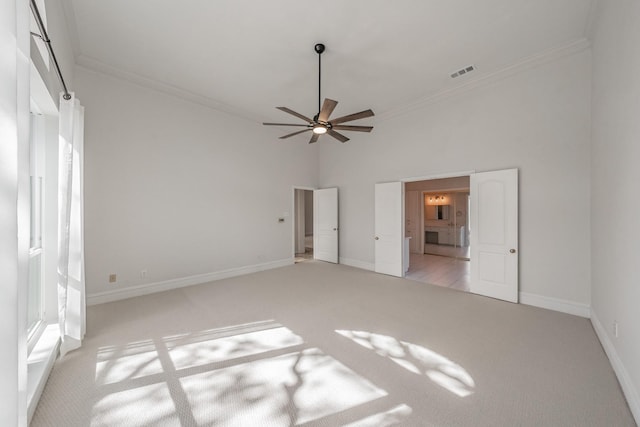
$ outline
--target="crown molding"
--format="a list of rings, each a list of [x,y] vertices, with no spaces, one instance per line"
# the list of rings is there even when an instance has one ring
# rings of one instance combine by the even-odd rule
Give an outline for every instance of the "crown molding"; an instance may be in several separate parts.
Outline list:
[[[85,55],[80,54],[76,58],[76,65],[95,72],[117,78],[142,87],[154,90],[186,100],[242,119],[257,123],[262,122],[258,117],[244,110],[225,104],[214,99],[185,90],[175,86],[117,68]]]
[[[493,84],[517,74],[550,62],[582,52],[590,47],[590,41],[584,37],[525,58],[500,70],[476,77],[456,86],[441,90],[400,107],[376,115],[377,121],[382,122],[443,101],[476,89]],[[261,123],[261,118],[245,110],[237,108],[208,97],[185,90],[181,88],[111,66],[88,56],[80,54],[76,56],[76,65],[93,71],[124,80],[139,86],[152,89],[170,95],[246,120],[256,123]]]
[[[377,115],[378,122],[397,117],[411,112],[446,100],[473,90],[490,85],[525,71],[559,59],[571,56],[590,48],[590,41],[584,37],[525,58],[513,64],[494,72],[478,76],[454,87],[444,89],[410,103],[404,106],[387,111]]]

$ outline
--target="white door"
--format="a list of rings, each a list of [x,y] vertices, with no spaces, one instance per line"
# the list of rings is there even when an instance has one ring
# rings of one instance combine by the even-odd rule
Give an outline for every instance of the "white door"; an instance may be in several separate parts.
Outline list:
[[[470,176],[471,190],[470,234],[471,254],[471,277],[470,290],[474,293],[512,302],[518,302],[518,169],[507,170],[473,174]]]
[[[338,188],[329,188],[327,189],[314,190],[313,208],[314,212],[313,220],[314,224],[314,259],[335,263],[338,263]]]
[[[402,229],[403,219],[403,209],[402,196],[403,184],[400,182],[393,182],[389,183],[381,183],[375,185],[375,227],[374,243],[375,255],[375,272],[399,277],[403,277],[403,264],[402,259],[404,238]]]

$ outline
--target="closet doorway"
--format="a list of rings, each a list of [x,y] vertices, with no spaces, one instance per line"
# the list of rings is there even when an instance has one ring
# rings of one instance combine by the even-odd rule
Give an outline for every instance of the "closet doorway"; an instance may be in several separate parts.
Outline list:
[[[314,235],[314,207],[313,203],[314,195],[314,190],[303,188],[294,188],[294,262],[296,263],[311,259],[313,259]]]

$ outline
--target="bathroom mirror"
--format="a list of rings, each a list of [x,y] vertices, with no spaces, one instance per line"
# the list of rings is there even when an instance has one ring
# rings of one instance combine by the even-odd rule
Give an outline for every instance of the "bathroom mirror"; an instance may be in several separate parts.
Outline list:
[[[450,205],[426,205],[425,208],[425,220],[448,220],[449,218]]]

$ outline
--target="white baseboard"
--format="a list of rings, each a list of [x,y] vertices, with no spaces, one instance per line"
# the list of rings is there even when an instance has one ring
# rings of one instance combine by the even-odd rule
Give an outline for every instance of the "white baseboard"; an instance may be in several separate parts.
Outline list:
[[[589,318],[591,314],[591,310],[589,305],[566,300],[522,292],[519,292],[519,302],[522,304],[548,309],[587,318]]]
[[[519,294],[519,302],[523,304],[552,310],[587,318],[590,318],[590,305],[578,303],[571,301],[522,292],[521,291]],[[346,265],[370,271],[374,271],[376,266],[372,263],[370,263],[348,258],[340,257],[339,260],[340,264]]]
[[[595,331],[609,359],[620,384],[628,404],[637,424],[640,425],[640,395],[638,391],[635,387],[626,369],[618,355],[616,349],[612,343],[605,329],[599,320],[595,312],[591,312],[591,321]]]
[[[291,258],[271,262],[246,266],[209,273],[202,274],[141,285],[87,295],[87,305],[95,305],[165,291],[195,285],[257,272],[286,266],[294,264],[294,260]]]
[[[370,271],[374,271],[375,267],[373,263],[369,263],[353,259],[346,258],[342,257],[339,258],[339,263],[345,265],[354,267]]]

